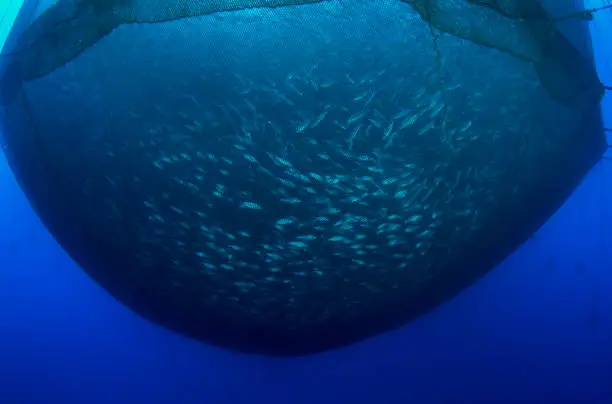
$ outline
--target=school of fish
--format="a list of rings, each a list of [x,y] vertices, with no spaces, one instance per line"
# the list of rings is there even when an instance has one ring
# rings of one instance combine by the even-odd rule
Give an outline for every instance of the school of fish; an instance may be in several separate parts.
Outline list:
[[[123,24],[74,60],[44,77],[23,84],[36,130],[20,131],[45,144],[41,162],[53,163],[29,183],[39,200],[54,235],[94,279],[126,305],[158,323],[203,340],[234,349],[279,354],[314,352],[348,344],[400,325],[434,307],[476,280],[530,235],[549,207],[530,210],[534,200],[549,202],[566,183],[547,189],[553,171],[563,172],[562,162],[572,162],[565,152],[583,113],[551,98],[531,64],[489,47],[436,31],[404,2],[323,2],[308,6],[239,11],[151,25]],[[44,194],[49,172],[54,180],[53,194]]]

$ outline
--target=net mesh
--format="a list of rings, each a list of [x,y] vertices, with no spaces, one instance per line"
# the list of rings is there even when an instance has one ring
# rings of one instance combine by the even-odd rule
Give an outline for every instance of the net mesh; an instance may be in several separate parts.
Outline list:
[[[278,355],[302,354],[341,346],[399,326],[448,299],[483,275],[527,238],[559,207],[606,148],[598,109],[603,89],[593,67],[583,28],[587,20],[570,8],[562,10],[531,2],[446,0],[316,1],[171,1],[72,2],[61,0],[41,13],[15,41],[3,60],[0,84],[7,157],[29,200],[58,241],[92,277],[123,302],[146,317],[185,334],[234,349]]]
[[[401,0],[418,11],[420,15],[436,29],[485,46],[489,46],[535,64],[542,79],[542,83],[552,95],[571,105],[579,106],[584,104],[584,93],[602,91],[595,76],[582,74],[574,70],[585,66],[579,61],[583,56],[559,31],[554,22],[570,19],[590,18],[591,13],[582,11],[559,17],[549,16],[538,0]],[[12,53],[13,63],[13,77],[29,80],[43,76],[72,60],[121,24],[138,23],[155,23],[215,13],[248,9],[286,7],[317,3],[330,0],[217,0],[211,1],[189,0],[167,0],[163,2],[151,0],[116,1],[104,0],[60,1],[45,11],[25,33]]]

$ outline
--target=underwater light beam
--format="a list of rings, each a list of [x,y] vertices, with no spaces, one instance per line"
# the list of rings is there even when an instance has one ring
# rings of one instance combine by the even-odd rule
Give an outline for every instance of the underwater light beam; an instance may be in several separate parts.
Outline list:
[[[0,13],[0,52],[2,50],[19,12],[23,4],[23,0],[12,0],[0,6],[0,10],[2,10]]]

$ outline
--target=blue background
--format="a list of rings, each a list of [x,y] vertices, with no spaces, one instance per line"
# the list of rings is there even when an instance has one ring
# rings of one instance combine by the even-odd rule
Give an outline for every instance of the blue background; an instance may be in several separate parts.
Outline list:
[[[601,160],[574,195],[530,241],[482,280],[436,310],[399,330],[347,348],[307,358],[275,359],[238,355],[191,341],[146,322],[118,303],[86,276],[57,245],[30,208],[2,156],[0,160],[0,404],[43,403],[267,403],[424,403],[612,403],[612,292],[612,160]],[[612,86],[612,49],[605,38],[612,38],[612,10],[599,13],[591,24],[600,74],[604,82]],[[612,128],[612,93],[603,100],[607,126]]]

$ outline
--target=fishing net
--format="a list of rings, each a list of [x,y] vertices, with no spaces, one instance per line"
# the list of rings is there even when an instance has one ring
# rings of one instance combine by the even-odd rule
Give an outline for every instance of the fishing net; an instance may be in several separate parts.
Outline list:
[[[586,28],[591,14],[568,3],[519,0],[358,0],[58,1],[13,33],[1,58],[0,93],[7,157],[29,200],[57,240],[95,280],[128,306],[152,320],[184,334],[233,349],[277,355],[302,354],[345,345],[401,325],[451,297],[492,268],[532,234],[563,202],[606,148],[598,107],[604,90],[594,70]]]
[[[599,84],[590,72],[573,71],[582,68],[591,69],[590,65],[582,66],[577,49],[569,43],[554,24],[554,19],[547,14],[540,2],[532,0],[400,0],[412,7],[434,28],[479,44],[495,48],[521,59],[534,63],[545,87],[555,96],[572,105],[582,106],[584,93],[600,91]],[[209,1],[187,0],[168,0],[164,2],[148,0],[123,1],[105,0],[60,1],[44,12],[24,34],[13,53],[16,77],[27,80],[46,75],[70,61],[122,24],[139,23],[153,23],[223,12],[249,9],[286,7],[325,2],[327,0],[223,0]],[[572,13],[561,20],[569,18],[588,18],[590,14]]]

